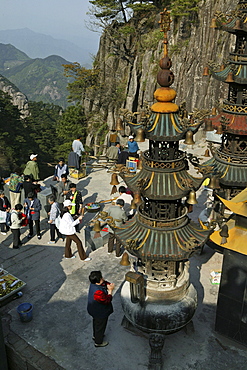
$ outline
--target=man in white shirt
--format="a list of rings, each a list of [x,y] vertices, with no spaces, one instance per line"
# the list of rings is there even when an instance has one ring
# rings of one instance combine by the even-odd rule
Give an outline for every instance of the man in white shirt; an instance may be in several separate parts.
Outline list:
[[[82,140],[82,136],[80,136],[82,135],[78,136],[78,138],[74,140],[72,144],[72,148],[73,152],[77,154],[79,157],[79,167],[81,163],[81,158],[82,152],[84,152],[85,151],[83,145],[81,141]]]

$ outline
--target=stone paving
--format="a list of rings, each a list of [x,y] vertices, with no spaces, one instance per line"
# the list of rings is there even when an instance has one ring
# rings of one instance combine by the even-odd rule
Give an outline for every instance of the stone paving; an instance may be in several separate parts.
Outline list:
[[[93,259],[89,262],[82,262],[75,251],[76,258],[72,260],[64,260],[64,243],[59,241],[54,245],[48,245],[49,235],[47,220],[42,219],[42,239],[38,240],[35,235],[31,240],[27,240],[27,230],[21,230],[25,243],[18,251],[11,248],[11,235],[0,235],[1,248],[0,263],[9,271],[27,283],[21,298],[7,303],[0,308],[8,354],[13,358],[9,368],[17,370],[24,369],[109,370],[127,370],[131,369],[142,370],[148,368],[149,347],[147,334],[136,331],[130,331],[121,326],[123,315],[120,298],[120,291],[124,276],[130,267],[121,266],[118,259],[113,255],[108,255],[106,245],[93,251],[87,251]],[[202,254],[196,254],[190,261],[191,280],[198,292],[198,307],[193,320],[194,326],[171,335],[167,336],[163,350],[164,365],[162,369],[181,370],[247,369],[247,353],[246,348],[217,334],[214,330],[214,326],[218,287],[210,283],[210,272],[221,269],[222,255],[205,246]],[[96,269],[102,271],[106,279],[116,283],[116,288],[113,301],[114,312],[110,317],[105,337],[110,343],[106,348],[95,348],[92,339],[92,321],[86,310],[89,271]],[[105,169],[93,169],[87,177],[78,181],[78,186],[82,193],[85,203],[96,200],[109,199],[111,188],[109,184],[111,176]],[[21,323],[15,309],[21,302],[29,302],[33,304],[33,320],[27,323]],[[196,220],[205,200],[205,191],[200,190],[197,195],[200,203],[194,207],[193,218]],[[94,215],[86,213],[79,238],[84,239],[83,229]],[[203,144],[193,149],[201,154],[206,150]]]

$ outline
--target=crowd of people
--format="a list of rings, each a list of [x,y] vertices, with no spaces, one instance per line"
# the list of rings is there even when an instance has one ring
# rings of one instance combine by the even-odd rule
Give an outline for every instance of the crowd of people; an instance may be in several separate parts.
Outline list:
[[[37,154],[32,154],[23,171],[16,167],[9,177],[9,198],[5,195],[3,178],[0,182],[0,231],[4,236],[11,230],[14,250],[20,248],[23,243],[20,231],[22,227],[28,227],[29,232],[26,238],[31,239],[34,235],[34,224],[37,240],[42,238],[40,218],[40,212],[42,208],[38,195],[41,189],[39,182],[40,178]],[[63,157],[59,159],[55,167],[53,179],[56,183],[52,186],[53,192],[49,197],[46,207],[48,222],[50,230],[50,239],[47,244],[55,244],[57,240],[65,240],[65,248],[64,259],[70,259],[76,258],[71,249],[72,240],[76,245],[79,257],[83,261],[87,262],[92,259],[87,256],[82,243],[78,235],[85,210],[81,193],[77,188],[76,184],[68,179],[69,169]],[[112,303],[112,292],[115,286],[104,280],[100,271],[92,271],[89,277],[90,285],[88,299],[88,312],[93,318],[93,339],[96,347],[105,347],[108,343],[103,339],[108,317],[113,311]],[[108,247],[108,254],[113,254],[115,244],[115,252],[118,259],[121,255],[121,243],[114,231],[119,228],[133,216],[133,211],[131,207],[133,196],[130,191],[123,186],[119,186],[119,195],[112,203],[108,210],[108,214],[112,220],[111,226],[108,225],[109,236]],[[128,156],[138,157],[139,146],[130,135],[128,143],[128,153],[121,149],[120,143],[116,143],[108,149],[109,158],[125,163]],[[84,150],[80,136],[72,143],[72,152],[77,155],[76,163],[80,168],[81,156]],[[21,195],[23,191],[25,199],[21,203]]]

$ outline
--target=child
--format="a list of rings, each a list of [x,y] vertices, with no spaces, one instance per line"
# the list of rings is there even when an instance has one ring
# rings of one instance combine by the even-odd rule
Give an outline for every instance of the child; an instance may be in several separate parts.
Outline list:
[[[25,216],[21,217],[21,212],[23,207],[21,204],[17,204],[16,203],[15,208],[11,213],[11,223],[10,227],[13,237],[13,247],[14,249],[18,249],[21,245],[22,244],[20,240],[20,229],[23,219],[24,221]]]
[[[51,195],[48,199],[49,204],[51,205],[50,212],[48,212],[49,217],[49,221],[48,222],[50,225],[50,242],[49,240],[47,244],[55,244],[55,230],[59,239],[63,239],[61,234],[56,226],[56,218],[57,220],[60,215],[60,211],[59,208],[58,203],[55,202],[55,200],[54,196]]]
[[[2,235],[6,235],[6,233],[9,229],[9,228],[6,224],[7,213],[10,211],[10,203],[8,199],[4,194],[4,190],[0,190],[0,208],[1,214],[0,227],[1,233]]]

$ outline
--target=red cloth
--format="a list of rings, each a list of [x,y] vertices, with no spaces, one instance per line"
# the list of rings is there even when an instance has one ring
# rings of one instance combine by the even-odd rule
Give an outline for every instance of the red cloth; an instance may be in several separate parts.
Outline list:
[[[104,293],[103,291],[99,290],[97,290],[94,294],[94,300],[95,300],[101,303],[105,304],[109,304],[112,300],[112,295]],[[105,286],[109,284],[111,283],[105,281],[100,285]]]

